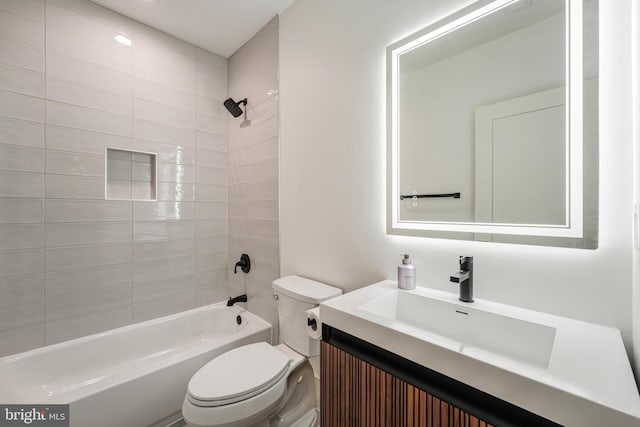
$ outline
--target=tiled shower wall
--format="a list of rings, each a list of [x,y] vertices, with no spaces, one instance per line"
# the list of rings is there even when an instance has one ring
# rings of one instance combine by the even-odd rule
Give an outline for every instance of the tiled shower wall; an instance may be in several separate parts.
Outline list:
[[[84,0],[0,0],[0,356],[168,314],[227,298],[227,114],[221,104],[227,95],[227,60]],[[158,201],[104,201],[104,147],[113,147],[158,153]],[[131,48],[119,44],[113,38],[122,33],[133,41]],[[258,270],[265,263],[257,256]]]
[[[229,178],[229,282],[230,292],[236,295],[247,292],[248,298],[248,309],[274,325],[274,340],[277,340],[278,317],[271,287],[272,281],[279,277],[278,176],[278,18],[276,17],[229,59],[229,95],[235,100],[248,98],[247,118],[252,121],[249,126],[241,127],[242,117],[229,119]],[[233,267],[243,253],[247,253],[253,262],[250,274],[232,274]]]

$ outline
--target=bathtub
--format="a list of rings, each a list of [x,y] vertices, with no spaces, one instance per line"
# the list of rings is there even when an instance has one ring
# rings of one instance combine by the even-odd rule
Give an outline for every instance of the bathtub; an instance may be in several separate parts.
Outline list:
[[[271,340],[271,325],[260,318],[237,306],[227,307],[224,302],[211,305],[32,350],[0,359],[0,404],[70,404],[70,426],[75,427],[130,427],[151,425],[180,411],[188,381],[197,370],[216,356],[232,348],[251,343]]]

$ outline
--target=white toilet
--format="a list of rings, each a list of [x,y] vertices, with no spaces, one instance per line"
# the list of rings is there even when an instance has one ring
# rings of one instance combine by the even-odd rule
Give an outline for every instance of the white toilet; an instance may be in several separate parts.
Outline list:
[[[307,315],[305,311],[314,308],[321,302],[342,294],[340,289],[297,276],[288,276],[273,281],[273,289],[276,297],[279,322],[280,344],[276,346],[263,342],[246,345],[231,350],[215,358],[200,369],[190,380],[182,409],[184,420],[190,426],[198,427],[267,426],[292,426],[307,427],[316,425],[318,417],[315,407],[314,374],[308,358],[319,355],[319,341],[311,339],[307,332]]]

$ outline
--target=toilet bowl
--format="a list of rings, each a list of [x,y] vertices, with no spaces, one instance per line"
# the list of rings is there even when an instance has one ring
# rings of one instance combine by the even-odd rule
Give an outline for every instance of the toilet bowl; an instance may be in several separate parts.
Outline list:
[[[318,419],[314,391],[314,373],[307,357],[319,355],[319,343],[308,336],[306,329],[306,316],[305,311],[316,306],[322,301],[342,294],[340,289],[297,276],[290,276],[273,281],[273,287],[278,306],[280,333],[282,344],[275,346],[265,342],[251,344],[233,349],[213,359],[194,374],[189,383],[182,409],[183,416],[187,425],[195,427],[276,426],[308,427],[317,425]]]

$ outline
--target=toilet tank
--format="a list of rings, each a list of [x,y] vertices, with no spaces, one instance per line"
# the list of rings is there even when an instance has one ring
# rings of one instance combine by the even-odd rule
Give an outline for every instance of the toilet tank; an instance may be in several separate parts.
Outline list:
[[[319,355],[319,340],[310,339],[306,329],[307,319],[306,311],[319,305],[323,301],[341,295],[341,289],[298,276],[287,276],[275,280],[272,285],[274,292],[277,297],[277,306],[279,322],[279,331],[280,341],[299,353],[308,357]]]

